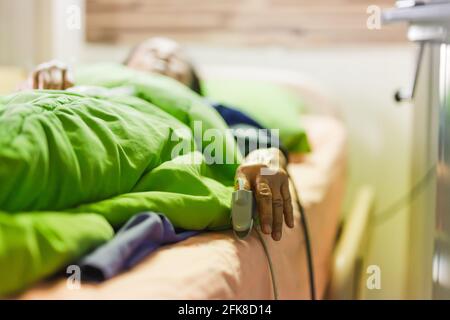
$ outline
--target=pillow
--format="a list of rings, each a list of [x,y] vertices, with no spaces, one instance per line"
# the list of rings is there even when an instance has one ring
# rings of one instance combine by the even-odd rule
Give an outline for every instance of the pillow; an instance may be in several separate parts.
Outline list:
[[[302,100],[287,89],[279,85],[274,84],[270,82],[250,80],[222,79],[210,79],[202,81],[202,88],[206,96],[213,100],[235,108],[246,113],[264,126],[271,129],[279,129],[280,137],[281,141],[290,152],[309,152],[310,148],[305,131],[301,125],[301,115],[304,108],[304,104]]]

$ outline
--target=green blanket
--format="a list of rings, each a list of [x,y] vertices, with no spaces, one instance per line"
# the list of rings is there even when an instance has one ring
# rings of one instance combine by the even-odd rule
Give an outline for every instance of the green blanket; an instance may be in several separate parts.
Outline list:
[[[0,296],[15,292],[38,280],[55,272],[111,238],[115,230],[133,215],[141,211],[150,210],[165,214],[175,226],[187,229],[220,229],[229,227],[229,208],[234,174],[240,160],[233,138],[226,130],[226,125],[217,113],[187,88],[165,77],[144,75],[118,66],[112,66],[109,74],[99,73],[93,69],[78,76],[79,83],[111,87],[127,85],[134,87],[136,96],[92,96],[60,91],[28,91],[0,98]],[[193,129],[200,123],[204,129],[215,129],[212,135],[193,136]],[[225,147],[222,153],[210,146]],[[234,160],[224,165],[225,160]]]

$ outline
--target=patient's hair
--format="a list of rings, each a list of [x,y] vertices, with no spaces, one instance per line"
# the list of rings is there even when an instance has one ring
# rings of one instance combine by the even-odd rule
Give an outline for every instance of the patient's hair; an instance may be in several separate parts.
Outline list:
[[[192,81],[189,87],[195,92],[199,94],[201,96],[203,96],[203,91],[202,91],[200,79],[192,64],[190,62],[190,69],[192,77]]]
[[[201,96],[203,96],[203,92],[201,86],[201,82],[197,72],[196,71],[192,63],[188,62],[192,80],[191,85],[190,83],[189,88]],[[124,66],[128,64],[131,58],[135,53],[139,46],[139,44],[134,46],[127,56],[123,62]]]

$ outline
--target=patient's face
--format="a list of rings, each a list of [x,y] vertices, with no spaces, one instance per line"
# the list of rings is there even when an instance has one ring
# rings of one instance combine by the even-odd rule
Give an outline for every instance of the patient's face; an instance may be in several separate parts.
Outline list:
[[[173,40],[166,38],[151,38],[138,45],[128,60],[127,65],[131,68],[143,71],[158,73],[168,76],[190,87],[192,80],[192,71],[189,63],[183,54],[180,45]]]

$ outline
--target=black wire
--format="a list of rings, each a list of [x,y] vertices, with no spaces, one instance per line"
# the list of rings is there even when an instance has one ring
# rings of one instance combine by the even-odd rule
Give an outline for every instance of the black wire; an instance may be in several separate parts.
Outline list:
[[[298,206],[300,213],[300,219],[304,234],[306,251],[307,259],[307,264],[309,276],[310,296],[311,300],[316,300],[315,282],[314,273],[314,269],[313,262],[311,244],[307,220],[305,211],[300,201],[299,194],[295,185],[294,182],[292,184],[293,190],[296,195],[296,202]],[[289,180],[293,181],[292,179]],[[288,175],[290,178],[289,174]]]
[[[299,207],[300,211],[301,219],[302,224],[305,237],[305,241],[307,258],[309,275],[310,289],[310,294],[311,300],[316,300],[315,284],[314,271],[312,254],[311,245],[306,217],[306,215],[303,207],[298,199],[297,198],[297,203]]]

